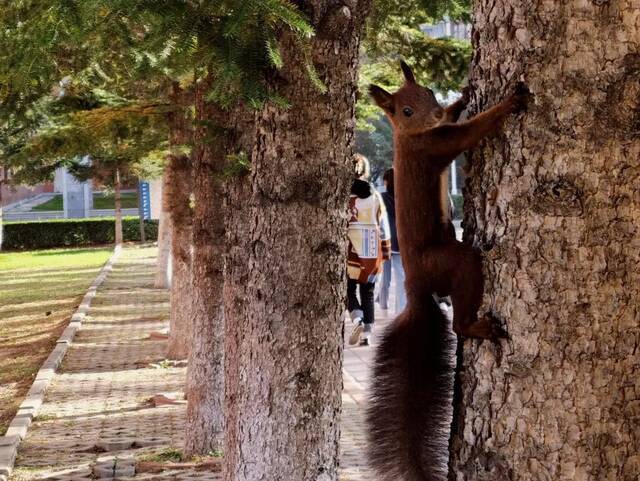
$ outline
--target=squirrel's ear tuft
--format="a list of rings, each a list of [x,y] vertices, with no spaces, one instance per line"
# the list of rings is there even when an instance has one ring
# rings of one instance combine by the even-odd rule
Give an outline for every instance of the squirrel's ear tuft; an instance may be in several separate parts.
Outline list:
[[[369,85],[369,93],[374,100],[377,105],[387,112],[393,115],[395,110],[394,106],[393,95],[388,92],[384,89],[376,85]]]
[[[406,82],[411,83],[416,83],[415,77],[412,71],[412,70],[407,63],[403,60],[401,60],[401,68],[403,72]]]

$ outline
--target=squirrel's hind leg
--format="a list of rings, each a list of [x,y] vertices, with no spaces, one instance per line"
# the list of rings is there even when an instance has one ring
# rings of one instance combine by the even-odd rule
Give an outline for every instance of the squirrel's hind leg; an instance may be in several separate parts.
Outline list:
[[[480,254],[471,247],[459,242],[455,242],[434,248],[429,254],[425,264],[426,270],[430,278],[435,281],[435,285],[446,286],[446,291],[439,294],[450,295],[453,308],[453,330],[459,335],[472,338],[495,339],[507,336],[499,321],[490,314],[486,314],[479,318],[478,311],[482,302],[484,287],[481,258]]]

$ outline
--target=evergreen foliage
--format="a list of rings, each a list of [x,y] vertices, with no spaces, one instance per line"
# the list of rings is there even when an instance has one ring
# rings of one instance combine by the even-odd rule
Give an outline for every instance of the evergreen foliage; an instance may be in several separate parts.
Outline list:
[[[146,153],[166,147],[165,139],[154,138],[157,144],[153,150],[149,136],[141,136],[150,118],[149,105],[154,105],[155,114],[160,113],[159,105],[164,104],[168,109],[191,109],[193,85],[206,79],[212,84],[207,99],[225,110],[242,103],[256,109],[270,101],[287,108],[289,103],[270,88],[279,71],[286,66],[277,42],[284,32],[292,33],[303,54],[314,31],[296,4],[287,0],[202,1],[180,0],[53,0],[22,0],[7,3],[0,19],[0,49],[11,52],[6,62],[0,62],[0,106],[7,107],[0,111],[0,165],[9,166],[18,173],[15,180],[34,183],[50,176],[56,165],[68,165],[80,176],[89,176],[87,169],[72,159],[77,155],[90,154],[94,161],[91,176],[103,175],[105,164],[122,165],[126,155],[134,165]],[[311,82],[321,91],[325,88],[309,56],[305,54],[306,69]],[[171,90],[177,83],[190,99],[177,105],[171,103]],[[82,90],[82,95],[75,95],[69,88]],[[51,95],[58,98],[56,102],[49,101]]]
[[[223,172],[223,177],[227,178],[232,177],[239,176],[249,172],[251,169],[251,164],[249,158],[245,152],[240,152],[240,153],[228,155],[227,158],[227,165]]]
[[[372,118],[369,122],[371,129],[356,131],[356,151],[367,157],[370,162],[372,180],[381,180],[384,172],[392,166],[393,154],[393,143],[391,126],[387,118],[383,116],[378,118]]]
[[[34,104],[53,87],[52,79],[59,80],[75,71],[79,59],[83,58],[85,54],[82,43],[78,42],[76,36],[77,6],[75,1],[20,0],[18,1],[2,1],[0,5],[0,49],[2,56],[0,63],[0,121],[5,122],[15,122],[29,115]]]
[[[139,177],[150,178],[158,176],[163,167],[154,153],[162,149],[167,137],[163,124],[156,119],[162,116],[165,106],[126,103],[123,99],[95,90],[75,92],[70,84],[69,91],[54,98],[47,104],[50,115],[40,129],[33,133],[20,150],[9,157],[13,164],[25,166],[18,174],[18,179],[31,180],[49,177],[58,166],[65,166],[80,180],[94,179],[109,187],[114,185],[114,178],[117,170],[123,181]],[[88,155],[90,162],[84,160]]]
[[[129,156],[144,158],[143,150],[157,161],[167,141],[156,136],[154,147],[140,137],[140,126],[146,125],[151,109],[160,121],[161,105],[170,111],[169,88],[176,81],[185,91],[209,75],[214,76],[208,99],[227,109],[241,102],[257,109],[269,101],[285,107],[289,104],[269,87],[286,66],[277,41],[285,29],[295,34],[302,52],[314,32],[302,11],[289,0],[202,1],[178,0],[54,0],[24,0],[7,4],[1,20],[0,47],[10,55],[0,65],[0,131],[0,163],[18,170],[17,180],[34,183],[50,175],[54,166],[67,164],[81,177],[90,173],[73,159],[82,143],[98,164],[118,163],[126,144]],[[469,43],[452,39],[432,39],[423,34],[419,26],[446,18],[464,21],[470,18],[470,0],[377,0],[368,24],[360,83],[362,93],[370,82],[391,88],[402,82],[396,63],[401,57],[413,65],[419,81],[439,91],[457,90],[465,80],[470,51]],[[387,132],[377,120],[381,114],[363,93],[357,107],[360,130],[383,129],[372,134],[359,133],[359,144],[370,151],[371,160],[389,154]],[[322,92],[326,88],[309,58],[306,67],[311,82]],[[123,129],[137,140],[123,142]],[[83,90],[82,95],[69,94],[69,86]],[[106,169],[95,167],[92,175],[98,175]],[[105,138],[110,136],[111,148],[106,149]],[[52,94],[59,96],[56,103],[47,98]],[[142,171],[138,164],[132,170]],[[96,122],[104,114],[105,121]]]
[[[265,79],[285,65],[279,50],[277,40],[282,29],[290,30],[302,42],[312,37],[313,30],[298,8],[287,0],[204,1],[172,0],[157,1],[151,0],[133,2],[129,0],[89,0],[82,3],[81,10],[86,26],[84,35],[98,43],[92,48],[101,51],[94,59],[94,73],[113,80],[124,78],[122,84],[150,79],[161,85],[163,80],[177,80],[187,84],[213,73],[215,79],[208,99],[227,108],[240,101],[249,105],[260,106],[272,96]],[[130,64],[133,68],[125,72],[126,76],[122,78],[124,63]],[[110,43],[116,38],[116,46]]]

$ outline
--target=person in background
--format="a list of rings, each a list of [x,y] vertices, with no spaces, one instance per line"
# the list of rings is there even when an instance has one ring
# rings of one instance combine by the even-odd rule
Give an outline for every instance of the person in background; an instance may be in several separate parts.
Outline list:
[[[348,222],[348,238],[349,242],[347,264],[348,283],[347,294],[348,309],[352,320],[356,324],[349,338],[349,345],[359,344],[366,346],[370,345],[374,321],[374,299],[375,279],[384,261],[390,258],[391,243],[386,211],[381,197],[369,182],[369,161],[358,153],[354,158],[355,173],[356,177],[352,185],[349,201]],[[355,295],[358,289],[361,300]]]
[[[399,247],[396,228],[396,223],[394,191],[394,171],[392,167],[386,171],[383,176],[383,180],[386,190],[381,195],[387,212],[390,230],[391,244],[391,262],[386,262],[383,267],[382,284],[377,300],[382,310],[388,310],[389,306],[390,285],[393,277],[395,288],[395,302],[394,311],[397,316],[404,308],[406,304],[406,296],[404,283],[405,279],[404,271],[400,255]]]

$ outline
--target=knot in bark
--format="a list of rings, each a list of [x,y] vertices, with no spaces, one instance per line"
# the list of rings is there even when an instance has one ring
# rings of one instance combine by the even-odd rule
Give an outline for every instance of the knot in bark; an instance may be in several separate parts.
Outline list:
[[[582,189],[577,186],[567,178],[561,178],[553,180],[545,181],[540,183],[533,193],[532,205],[533,211],[544,215],[563,216],[581,216],[583,212],[583,194]]]

